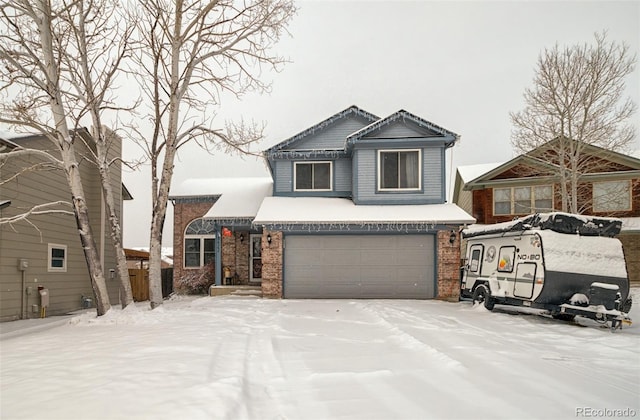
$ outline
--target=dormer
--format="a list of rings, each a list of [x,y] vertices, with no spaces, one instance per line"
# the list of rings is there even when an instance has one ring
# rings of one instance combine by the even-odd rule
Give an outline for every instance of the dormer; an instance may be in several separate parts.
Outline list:
[[[378,120],[378,117],[355,106],[352,106],[268,149],[264,154],[274,181],[273,196],[307,196],[352,197],[352,169],[351,158],[345,147],[345,141],[348,136]]]
[[[445,150],[453,145],[460,137],[456,134],[403,110],[401,110],[385,118],[377,121],[348,136],[346,140],[346,150],[352,157],[352,170],[353,199],[356,204],[437,204],[446,202],[445,179]]]

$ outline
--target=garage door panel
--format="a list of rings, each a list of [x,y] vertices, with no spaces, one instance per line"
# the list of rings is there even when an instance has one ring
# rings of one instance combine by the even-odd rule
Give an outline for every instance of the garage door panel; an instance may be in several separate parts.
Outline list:
[[[434,235],[408,235],[287,235],[285,239],[284,296],[290,298],[429,298],[434,296]]]

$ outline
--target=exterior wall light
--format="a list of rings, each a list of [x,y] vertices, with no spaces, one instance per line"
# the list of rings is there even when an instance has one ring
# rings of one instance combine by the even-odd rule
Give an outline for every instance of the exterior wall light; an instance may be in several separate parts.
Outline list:
[[[454,230],[451,230],[450,236],[449,237],[449,241],[452,246],[456,239],[456,234]]]
[[[242,234],[241,233],[239,238],[241,243],[244,241],[244,235]]]
[[[267,243],[270,245],[272,241],[272,238],[270,234],[268,234],[266,238],[267,239]]]

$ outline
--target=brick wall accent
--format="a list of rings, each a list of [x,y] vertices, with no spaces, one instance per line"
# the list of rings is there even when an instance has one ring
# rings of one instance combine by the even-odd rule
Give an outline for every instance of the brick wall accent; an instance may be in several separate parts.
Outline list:
[[[270,298],[283,298],[282,290],[283,276],[283,253],[282,242],[283,234],[279,231],[274,231],[264,230],[262,238],[262,291],[263,297]],[[267,235],[271,235],[271,245],[267,242]]]
[[[617,236],[618,239],[622,242],[626,263],[629,280],[632,286],[640,287],[640,233],[635,232],[633,233],[624,233]]]
[[[224,267],[229,267],[232,276],[237,275],[240,284],[249,284],[249,231],[240,230],[234,231],[232,237],[222,237],[221,247],[222,251],[221,259],[224,277]]]
[[[438,276],[437,281],[438,283],[437,298],[442,300],[453,301],[458,301],[460,294],[460,234],[456,231],[456,239],[453,244],[449,243],[451,231],[447,230],[442,230],[437,232],[437,246]]]
[[[175,203],[174,208],[174,225],[173,250],[174,272],[173,276],[174,280],[174,290],[177,290],[176,284],[176,280],[181,278],[185,274],[183,253],[184,239],[184,232],[189,223],[205,215],[212,206],[214,201],[209,202],[187,203]]]

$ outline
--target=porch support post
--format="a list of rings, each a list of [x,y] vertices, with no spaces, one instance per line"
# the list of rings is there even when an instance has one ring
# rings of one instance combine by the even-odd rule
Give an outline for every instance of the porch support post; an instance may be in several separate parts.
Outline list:
[[[222,286],[222,250],[221,237],[222,239],[221,230],[222,226],[215,222],[215,286]]]

